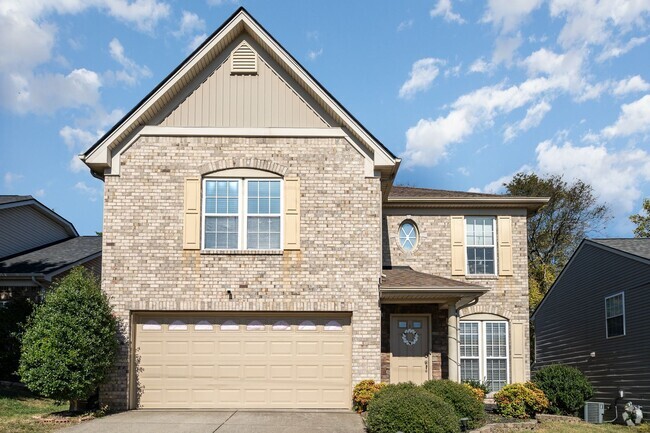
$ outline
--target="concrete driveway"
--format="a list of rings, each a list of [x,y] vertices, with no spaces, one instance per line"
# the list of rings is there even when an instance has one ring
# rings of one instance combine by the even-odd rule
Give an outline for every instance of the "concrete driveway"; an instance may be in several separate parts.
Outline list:
[[[232,411],[168,411],[139,410],[114,414],[57,431],[63,433],[305,433],[364,433],[365,429],[360,416],[350,411],[254,411],[250,410]]]

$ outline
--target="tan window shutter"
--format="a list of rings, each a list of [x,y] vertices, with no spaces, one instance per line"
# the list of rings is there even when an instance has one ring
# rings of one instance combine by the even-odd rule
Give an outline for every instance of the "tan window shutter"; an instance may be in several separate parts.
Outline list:
[[[499,275],[509,276],[513,274],[512,240],[512,224],[510,216],[499,216],[498,219],[497,233],[498,249],[498,261]]]
[[[184,212],[183,235],[183,249],[190,250],[195,250],[200,249],[201,238],[200,231],[201,186],[201,177],[185,178],[184,191]]]
[[[465,275],[465,270],[466,266],[465,261],[465,232],[464,227],[465,221],[463,216],[451,216],[451,253],[452,275],[457,276]]]
[[[300,182],[298,178],[285,178],[284,183],[284,197],[285,207],[284,230],[284,249],[289,250],[300,250]]]
[[[511,374],[511,383],[521,383],[526,381],[525,373],[525,360],[524,356],[526,351],[525,330],[523,323],[512,323],[511,336],[511,355],[512,359]]]

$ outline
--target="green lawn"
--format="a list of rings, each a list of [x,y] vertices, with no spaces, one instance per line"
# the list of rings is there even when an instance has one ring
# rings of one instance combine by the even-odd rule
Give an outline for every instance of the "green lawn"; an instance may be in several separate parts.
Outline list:
[[[572,424],[557,422],[542,423],[533,431],[536,433],[623,433],[625,432],[646,433],[650,432],[649,424],[645,424],[640,427],[632,429],[622,425],[602,424],[599,425],[583,423],[576,424]]]
[[[52,400],[33,396],[28,392],[16,388],[0,387],[0,433],[43,433],[50,432],[65,426],[65,424],[43,424],[31,418],[35,415],[44,414],[68,409],[67,404],[62,405],[58,405]]]

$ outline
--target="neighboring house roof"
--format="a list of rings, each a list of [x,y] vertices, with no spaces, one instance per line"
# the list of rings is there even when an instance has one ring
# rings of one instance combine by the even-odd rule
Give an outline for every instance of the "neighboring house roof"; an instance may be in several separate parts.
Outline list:
[[[33,199],[33,197],[29,195],[0,195],[0,205],[19,202]]]
[[[174,70],[112,128],[81,156],[84,161],[96,175],[103,176],[104,169],[111,166],[111,151],[131,139],[140,130],[175,97],[221,52],[241,33],[246,32],[251,35],[260,46],[270,53],[277,62],[338,122],[357,140],[374,153],[375,166],[394,175],[400,162],[392,153],[359,122],[293,57],[241,6],[229,19],[210,36]]]
[[[592,239],[589,241],[602,245],[627,253],[647,259],[650,259],[650,238],[613,238],[609,239]]]
[[[41,247],[6,258],[0,261],[0,277],[8,277],[17,276],[57,274],[79,263],[84,262],[100,255],[102,248],[102,238],[98,236],[79,236]]]
[[[650,238],[621,238],[599,239],[589,239],[585,238],[580,244],[560,273],[551,287],[535,310],[531,318],[534,320],[537,314],[542,308],[544,304],[560,281],[565,273],[570,267],[575,257],[577,257],[585,245],[590,245],[609,252],[613,254],[618,254],[650,265]]]
[[[40,212],[55,221],[63,227],[70,236],[78,236],[78,233],[72,223],[67,220],[29,195],[24,196],[12,195],[0,195],[0,210],[20,206],[32,206]]]
[[[477,298],[490,290],[485,287],[434,275],[417,271],[408,266],[392,266],[383,268],[380,286],[381,297],[384,298],[408,300],[428,300],[446,298]]]
[[[383,206],[388,207],[428,207],[465,208],[469,207],[476,208],[526,208],[530,216],[549,201],[549,197],[526,197],[494,194],[490,194],[433,189],[398,186],[393,186]]]

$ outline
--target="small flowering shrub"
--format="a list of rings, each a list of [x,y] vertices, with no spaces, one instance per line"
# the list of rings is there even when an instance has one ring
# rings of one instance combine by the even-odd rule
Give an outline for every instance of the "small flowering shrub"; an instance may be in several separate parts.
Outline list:
[[[353,407],[358,413],[365,412],[370,401],[374,398],[375,394],[381,390],[386,384],[373,381],[375,380],[363,380],[354,387],[353,394]]]
[[[494,398],[497,406],[497,412],[504,416],[516,418],[528,418],[533,417],[535,413],[541,413],[547,410],[549,406],[549,402],[542,391],[534,383],[529,382],[525,383],[518,383],[507,385],[495,394]]]
[[[473,386],[468,383],[463,383],[463,384],[467,389],[471,391],[473,395],[479,402],[483,402],[483,401],[485,397],[485,393],[482,389],[478,388],[474,388]]]

